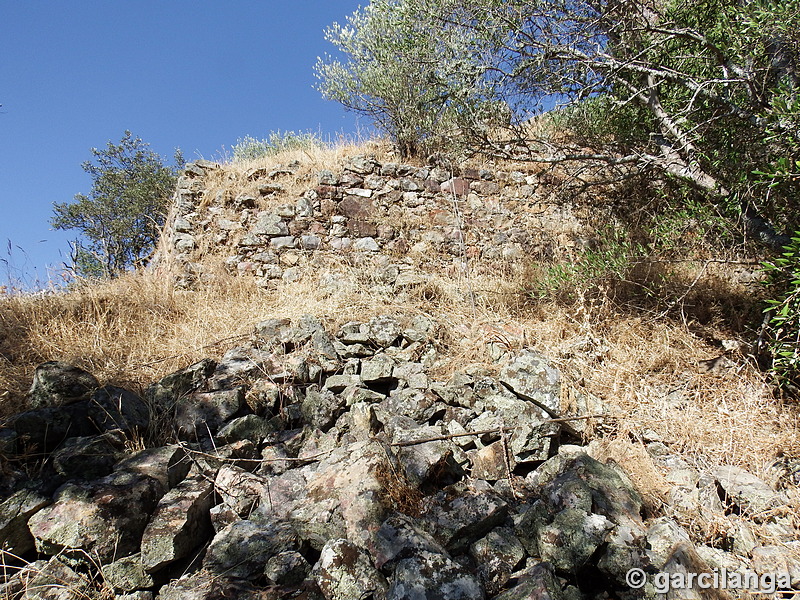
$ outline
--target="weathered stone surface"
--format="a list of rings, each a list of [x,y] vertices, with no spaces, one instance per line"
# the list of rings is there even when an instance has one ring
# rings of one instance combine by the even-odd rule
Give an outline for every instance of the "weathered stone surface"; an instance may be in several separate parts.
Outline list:
[[[120,471],[85,486],[68,484],[60,488],[53,504],[41,510],[30,518],[29,526],[39,551],[51,555],[63,551],[81,550],[89,553],[105,563],[136,552],[149,515],[155,507],[163,491],[159,483],[154,479],[127,471]]]
[[[23,600],[85,600],[92,592],[90,583],[88,579],[71,568],[57,557],[53,557],[48,561],[37,561],[28,565],[16,574],[8,584],[0,586],[0,592],[3,598],[19,598]]]
[[[278,585],[295,585],[301,583],[310,575],[312,567],[308,562],[303,555],[295,551],[285,551],[277,554],[269,559],[266,564],[264,570],[264,575],[271,581]]]
[[[111,473],[124,447],[125,438],[117,431],[100,436],[69,438],[52,456],[53,465],[57,473],[71,479],[82,479],[86,480],[97,479]]]
[[[99,387],[99,383],[95,377],[81,368],[59,361],[51,361],[39,365],[35,371],[32,386],[29,392],[29,403],[32,408],[51,406],[59,406],[85,400]]]
[[[142,562],[148,572],[152,573],[173,562],[188,555],[210,535],[211,529],[209,510],[214,503],[214,484],[201,476],[184,480],[163,497],[141,537],[141,554]]]
[[[89,404],[89,418],[96,427],[101,431],[121,430],[127,433],[137,431],[143,431],[148,427],[150,420],[149,408],[145,402],[137,395],[125,389],[109,385],[99,389],[93,395]]]
[[[203,565],[206,570],[228,577],[243,579],[255,579],[263,574],[268,560],[282,551],[299,550],[300,541],[296,532],[287,522],[260,523],[249,520],[242,520],[233,523],[221,530],[214,538],[206,553]]]
[[[738,514],[742,513],[757,521],[763,520],[761,513],[785,504],[779,494],[757,477],[740,468],[731,466],[717,468],[712,474],[725,495],[723,501],[726,505],[726,509]]]
[[[471,543],[469,553],[477,565],[486,590],[490,594],[495,594],[504,588],[516,568],[524,559],[526,555],[524,548],[519,540],[510,528],[499,527],[489,532],[485,537]]]
[[[208,392],[196,393],[191,396],[178,400],[175,409],[175,421],[180,438],[189,440],[208,436],[215,433],[225,422],[241,411],[245,404],[245,390],[243,386],[230,390],[223,390],[216,392]]]
[[[565,591],[550,567],[546,564],[538,564],[525,571],[520,579],[520,583],[495,597],[495,600],[571,600],[580,596],[574,594],[568,595]]]
[[[147,394],[154,406],[164,410],[172,410],[179,399],[203,386],[216,367],[216,363],[208,358],[170,374],[148,388]]]
[[[31,516],[51,503],[51,499],[41,495],[34,491],[22,489],[18,491],[0,503],[0,549],[7,551],[18,556],[23,555],[34,548],[34,540],[28,528],[28,521]]]
[[[447,550],[454,553],[464,551],[473,542],[504,521],[508,513],[508,504],[490,489],[487,483],[476,483],[472,485],[456,484],[427,499],[423,509],[422,525],[430,534],[441,542]]]
[[[434,475],[445,480],[456,480],[460,474],[460,469],[453,460],[454,445],[448,440],[439,440],[408,445],[398,446],[396,452],[399,461],[408,480],[412,486],[419,487],[428,482]],[[421,427],[417,426],[412,429],[406,429],[408,423],[401,427],[395,426],[401,418],[395,417],[390,420],[390,425],[392,432],[392,439],[394,444],[404,444],[434,437],[441,437],[443,433],[441,427],[429,426]],[[412,422],[412,427],[416,424]]]
[[[116,464],[114,468],[117,471],[131,471],[150,477],[159,481],[165,491],[173,488],[185,478],[191,467],[191,462],[185,450],[180,445],[171,445],[155,448],[145,449],[133,454]]]
[[[289,232],[286,222],[277,214],[264,212],[266,213],[259,213],[258,219],[252,228],[252,232],[258,234],[272,237],[283,236],[287,236]]]
[[[345,408],[345,400],[330,389],[317,390],[310,387],[307,391],[301,406],[302,415],[306,423],[325,432],[333,425]],[[333,389],[339,391],[343,390],[347,383],[342,386],[332,381]],[[348,379],[355,376],[342,375],[329,377],[326,384],[335,377]]]
[[[129,592],[149,588],[154,586],[154,581],[152,576],[146,572],[141,560],[141,554],[137,554],[122,558],[102,567],[102,573],[104,581],[109,584],[118,592]]]
[[[254,414],[249,414],[232,420],[219,430],[216,435],[216,439],[226,444],[244,440],[250,440],[258,444],[270,433],[274,431],[274,427],[264,418]]]
[[[20,413],[11,419],[10,426],[15,433],[15,444],[18,452],[23,453],[28,451],[37,452],[44,452],[52,450],[69,437],[88,436],[97,432],[88,417],[88,407],[85,400],[61,407],[46,407]]]
[[[513,361],[502,369],[500,376],[500,381],[516,393],[520,398],[532,402],[550,414],[556,416],[560,408],[560,373],[553,367],[539,354],[531,350],[525,350]]]
[[[551,563],[557,571],[567,573],[576,572],[583,568],[589,559],[605,539],[607,532],[613,528],[613,523],[603,515],[587,513],[583,510],[567,508],[556,514],[550,524],[541,526],[537,532],[537,544],[539,556],[544,560]]]
[[[327,542],[321,552],[320,559],[313,568],[312,575],[326,600],[347,600],[367,597],[380,598],[384,597],[387,587],[387,583],[383,575],[374,567],[369,559],[357,546],[345,539],[337,539]]]
[[[387,347],[393,344],[397,340],[400,335],[402,330],[398,321],[394,317],[383,315],[371,319],[368,324],[368,333],[370,341],[381,347]]]
[[[228,579],[207,571],[202,570],[195,573],[187,575],[171,582],[159,591],[158,600],[220,600],[225,599],[248,600],[278,600],[279,596],[267,595],[247,582],[233,579]]]
[[[442,554],[436,554],[421,550],[412,557],[403,559],[397,562],[393,575],[389,579],[390,585],[386,596],[387,600],[415,600],[419,599],[464,600],[482,600],[485,596],[484,591],[478,580],[457,563]]]
[[[468,453],[472,462],[472,469],[471,474],[473,478],[489,481],[495,481],[509,477],[505,453],[505,448],[502,441],[498,441],[486,446]]]

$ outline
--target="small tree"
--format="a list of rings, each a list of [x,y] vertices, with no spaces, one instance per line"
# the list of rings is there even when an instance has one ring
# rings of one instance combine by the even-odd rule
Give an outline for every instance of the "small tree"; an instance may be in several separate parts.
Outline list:
[[[335,23],[325,31],[326,39],[332,43],[346,56],[345,61],[328,57],[318,59],[315,71],[320,82],[318,89],[326,99],[338,101],[350,110],[369,116],[375,124],[392,138],[403,157],[454,146],[455,140],[464,141],[460,134],[464,122],[490,123],[491,116],[500,105],[486,102],[492,96],[490,79],[481,77],[483,65],[470,58],[469,42],[472,32],[444,24],[433,33],[427,20],[417,18],[414,5],[398,0],[374,0],[348,17],[345,25]]]
[[[139,138],[126,131],[119,144],[108,143],[104,150],[92,149],[93,160],[84,162],[81,167],[94,179],[89,195],[77,194],[73,202],[55,203],[51,225],[56,229],[77,229],[85,240],[74,241],[72,259],[77,273],[87,276],[115,277],[128,269],[145,263],[154,246],[166,216],[169,199],[176,183],[177,171],[185,164],[179,150],[175,155],[175,167],[170,167]]]

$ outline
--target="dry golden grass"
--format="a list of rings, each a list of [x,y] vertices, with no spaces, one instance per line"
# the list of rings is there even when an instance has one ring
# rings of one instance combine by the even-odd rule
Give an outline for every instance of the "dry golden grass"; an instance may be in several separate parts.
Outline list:
[[[526,260],[501,266],[473,261],[466,272],[452,256],[395,257],[422,276],[420,282],[399,290],[379,284],[375,261],[353,252],[317,252],[300,256],[300,280],[277,283],[274,290],[259,289],[252,278],[228,275],[218,257],[205,256],[205,281],[189,292],[172,289],[166,261],[157,272],[132,273],[113,281],[73,286],[72,291],[39,297],[0,297],[0,419],[22,409],[35,365],[48,360],[66,360],[93,372],[101,382],[118,384],[139,391],[166,374],[206,357],[217,357],[249,336],[254,324],[266,318],[317,315],[332,329],[350,320],[365,321],[375,315],[427,315],[438,324],[436,378],[446,381],[455,371],[497,372],[498,366],[488,355],[532,347],[549,357],[562,371],[567,389],[599,398],[609,418],[591,424],[596,435],[603,436],[602,456],[624,464],[652,507],[665,497],[664,477],[647,462],[643,444],[656,438],[698,470],[722,464],[739,466],[770,480],[770,466],[778,456],[800,457],[800,417],[797,406],[777,397],[767,379],[746,353],[727,353],[728,365],[709,372],[702,362],[722,355],[721,339],[747,337],[749,288],[734,282],[731,265],[685,262],[674,266],[672,280],[662,291],[672,299],[647,305],[608,289],[578,290],[571,302],[533,301],[529,292],[546,273],[546,266]],[[319,169],[337,170],[345,157],[370,150],[341,147],[318,153],[295,152],[218,170],[207,181],[211,195],[248,193],[247,172],[300,160],[297,172],[277,178],[290,195],[313,187]],[[800,493],[790,486],[790,509],[800,514]],[[373,148],[379,160],[387,160],[380,147]]]

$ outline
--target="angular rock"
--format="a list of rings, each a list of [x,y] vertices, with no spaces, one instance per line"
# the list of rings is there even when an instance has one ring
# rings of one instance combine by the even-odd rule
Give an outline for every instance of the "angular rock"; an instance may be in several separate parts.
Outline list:
[[[462,552],[472,543],[503,522],[508,514],[508,504],[484,482],[476,482],[469,486],[462,484],[457,484],[427,499],[424,503],[422,525],[429,533],[443,544],[447,550],[453,553]]]
[[[208,358],[168,375],[149,387],[147,394],[153,405],[165,411],[173,409],[176,402],[184,396],[202,387],[215,369],[216,363]]]
[[[421,550],[412,557],[403,559],[397,562],[393,575],[389,580],[390,585],[386,596],[387,600],[421,600],[425,599],[450,600],[482,600],[485,596],[484,591],[478,580],[460,565],[443,554],[436,554]]]
[[[83,487],[68,483],[60,489],[53,504],[41,510],[30,518],[29,526],[39,552],[52,555],[63,551],[68,554],[78,550],[97,557],[103,564],[136,552],[149,515],[155,507],[163,491],[160,484],[154,479],[127,471],[120,471]]]
[[[100,432],[118,429],[126,433],[144,431],[150,423],[150,411],[146,403],[137,395],[125,389],[109,385],[99,389],[93,395],[89,404],[89,418]]]
[[[201,476],[184,480],[163,497],[141,537],[141,556],[143,565],[148,572],[152,573],[177,560],[187,556],[209,536],[212,530],[209,511],[214,502],[214,484]]]
[[[88,480],[97,479],[111,473],[124,448],[125,440],[119,431],[113,431],[101,436],[69,438],[52,456],[53,465],[57,473],[67,478]]]
[[[454,480],[460,476],[460,470],[453,460],[454,445],[449,440],[442,440],[413,444],[408,443],[418,440],[442,436],[442,427],[426,426],[413,429],[396,429],[393,434],[393,444],[403,443],[408,445],[398,447],[396,451],[398,459],[410,484],[415,487],[420,487],[429,481],[434,475],[445,480],[449,479]]]
[[[568,508],[556,514],[551,523],[540,528],[537,534],[537,545],[540,558],[552,564],[557,571],[565,573],[574,573],[581,570],[599,547],[605,540],[607,532],[613,528],[613,523],[604,516],[596,514],[588,514],[582,510]]]
[[[10,426],[15,434],[15,443],[18,453],[31,452],[47,452],[52,450],[69,437],[87,436],[96,433],[96,429],[88,418],[89,413],[87,402],[82,401],[60,407],[46,407],[20,413],[11,419]]]
[[[186,440],[191,440],[199,437],[203,438],[215,433],[224,423],[238,413],[245,405],[245,387],[238,387],[231,390],[223,390],[215,392],[208,392],[196,393],[191,396],[179,399],[176,404],[175,411],[175,422],[179,437]]]
[[[387,347],[392,345],[400,336],[402,330],[397,320],[390,316],[383,315],[371,319],[368,324],[368,332],[370,341],[381,347]]]
[[[161,447],[142,450],[133,454],[116,464],[114,468],[115,471],[129,471],[148,476],[159,481],[165,491],[172,489],[185,478],[191,467],[191,461],[185,450],[181,446],[175,445]]]
[[[271,213],[260,213],[256,222],[252,229],[252,233],[263,235],[270,237],[285,236],[289,234],[287,225],[278,214]]]
[[[141,554],[137,554],[125,557],[102,567],[102,573],[104,581],[109,584],[118,592],[129,592],[154,587],[154,581],[151,575],[145,571],[144,567],[141,560]]]
[[[90,597],[92,591],[90,582],[85,576],[78,573],[56,556],[47,561],[37,561],[28,565],[18,572],[6,586],[0,585],[0,593],[5,592],[2,598],[13,598],[18,597],[25,600],[82,600]],[[13,595],[11,590],[15,590],[20,596]]]
[[[500,376],[500,381],[511,389],[522,399],[532,402],[552,416],[557,417],[560,409],[560,372],[552,366],[538,353],[531,350],[525,350],[513,361],[502,369]]]
[[[277,554],[268,560],[264,569],[264,575],[271,581],[278,585],[287,586],[296,585],[304,581],[311,574],[312,567],[308,562],[303,555],[295,551],[285,551]]]
[[[242,520],[231,524],[217,533],[207,551],[203,564],[204,569],[223,576],[241,579],[255,579],[263,575],[268,560],[281,552],[300,549],[300,541],[296,532],[288,523],[260,523],[249,520]]]
[[[221,577],[217,574],[202,570],[172,581],[159,590],[158,600],[220,600],[225,599],[248,600],[269,600],[275,596],[265,595],[263,590],[259,590],[248,582]]]
[[[227,444],[244,440],[249,440],[259,444],[270,433],[274,431],[274,426],[264,418],[254,414],[250,414],[234,419],[229,422],[217,432],[216,438],[223,443]]]
[[[516,568],[524,559],[526,555],[525,550],[521,543],[510,528],[498,527],[489,532],[486,536],[474,542],[470,546],[469,554],[477,564],[486,589],[489,594],[495,594],[504,588]]]
[[[317,390],[309,387],[301,404],[301,410],[303,418],[309,425],[324,432],[331,428],[345,408],[345,402],[342,397],[334,393],[329,389]],[[329,377],[325,385],[335,377],[345,378],[349,381],[353,376],[342,375]],[[332,382],[333,389],[341,391],[345,387],[341,387],[336,383]]]
[[[549,565],[545,563],[536,565],[526,570],[520,578],[520,582],[512,588],[507,590],[495,597],[495,600],[571,600],[579,596],[575,594],[569,595],[565,591]]]
[[[361,366],[360,377],[363,382],[367,384],[374,383],[384,383],[392,380],[392,374],[395,363],[393,359],[383,354],[380,354],[371,359],[361,361]]]
[[[380,598],[384,597],[387,587],[386,579],[372,564],[368,558],[357,546],[345,539],[337,539],[327,542],[321,552],[320,559],[314,567],[312,573],[313,577],[326,600],[348,600],[367,597]]]
[[[761,480],[743,469],[732,466],[725,466],[715,470],[713,475],[721,491],[720,495],[728,510],[736,514],[743,514],[758,522],[766,518],[760,514],[783,505],[784,503],[779,494]]]
[[[30,406],[34,408],[52,406],[60,406],[88,399],[93,392],[99,387],[99,383],[95,377],[81,368],[59,361],[50,361],[37,366],[34,375],[32,386],[29,392]]]
[[[34,491],[22,489],[0,503],[0,548],[15,555],[20,556],[33,549],[35,544],[28,527],[28,521],[30,517],[51,503],[51,499],[41,495]]]

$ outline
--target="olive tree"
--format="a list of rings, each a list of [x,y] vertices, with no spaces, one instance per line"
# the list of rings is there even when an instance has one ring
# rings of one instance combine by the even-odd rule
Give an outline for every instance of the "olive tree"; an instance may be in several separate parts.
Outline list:
[[[490,102],[494,95],[491,80],[483,76],[481,62],[471,56],[470,31],[439,22],[436,31],[430,31],[430,20],[418,18],[418,6],[398,0],[375,0],[348,17],[344,24],[335,23],[325,31],[325,37],[340,50],[342,58],[327,57],[318,59],[315,69],[319,83],[318,88],[324,97],[341,103],[350,110],[366,115],[395,142],[403,157],[458,145],[463,138],[464,123],[490,125],[502,105]]]
[[[80,275],[114,277],[130,268],[144,263],[154,247],[166,217],[169,200],[176,184],[177,172],[184,165],[179,150],[175,156],[176,167],[170,167],[139,138],[126,131],[119,144],[109,142],[104,150],[92,149],[93,160],[83,162],[82,167],[93,179],[92,187],[89,195],[77,194],[72,202],[54,203],[54,214],[50,223],[55,229],[78,230],[84,239],[74,241],[72,259],[76,270]]]

